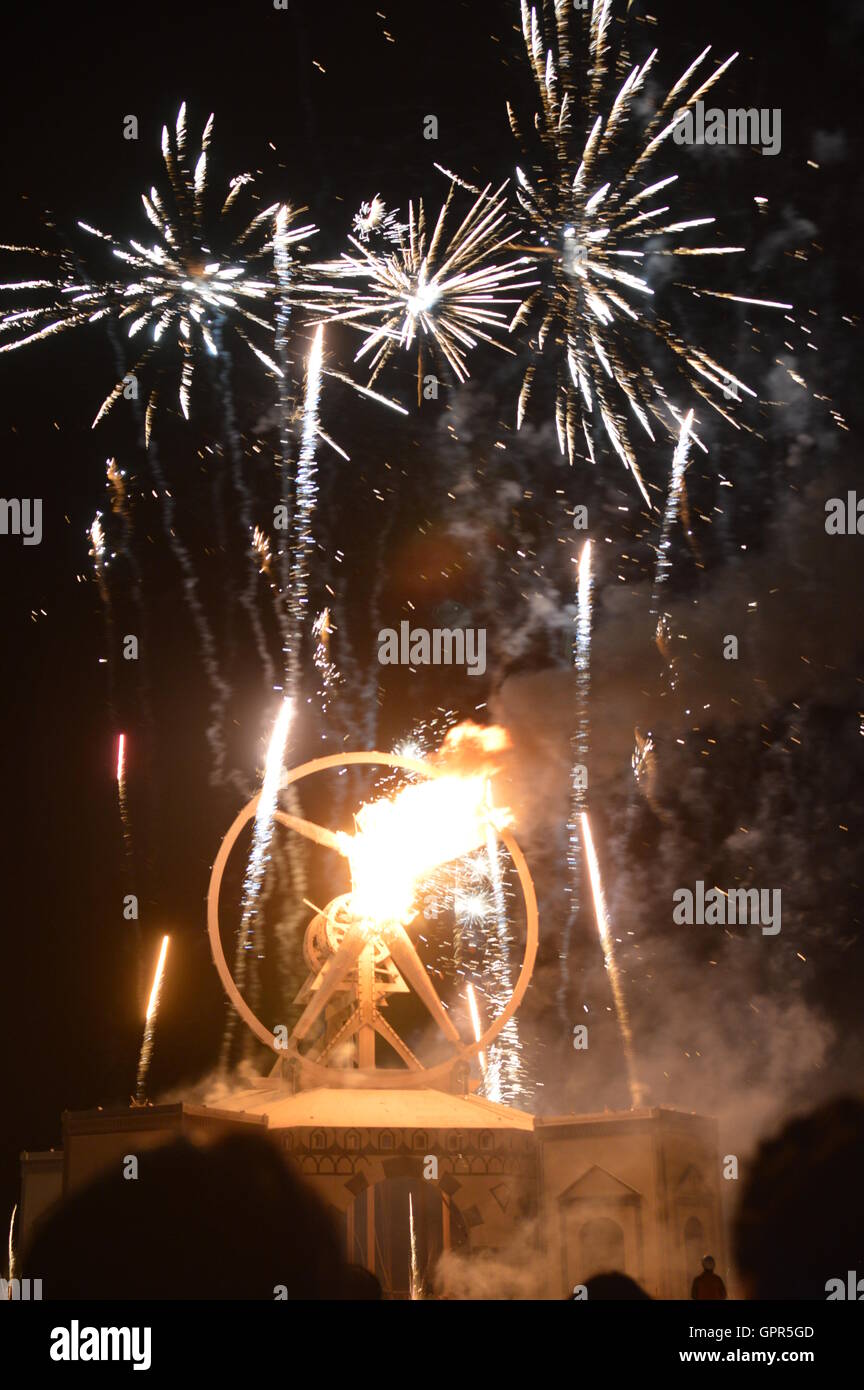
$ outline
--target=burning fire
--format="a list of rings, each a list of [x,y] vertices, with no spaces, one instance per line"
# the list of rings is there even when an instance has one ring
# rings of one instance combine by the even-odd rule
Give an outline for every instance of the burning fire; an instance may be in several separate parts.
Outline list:
[[[493,806],[490,779],[498,769],[493,755],[509,748],[509,739],[505,729],[464,724],[450,731],[432,765],[451,769],[430,780],[411,784],[392,797],[365,804],[355,816],[355,835],[338,834],[339,848],[349,862],[352,878],[352,908],[358,917],[369,922],[382,923],[411,919],[418,882],[434,869],[484,845],[490,826],[500,830],[513,822],[510,810]]]

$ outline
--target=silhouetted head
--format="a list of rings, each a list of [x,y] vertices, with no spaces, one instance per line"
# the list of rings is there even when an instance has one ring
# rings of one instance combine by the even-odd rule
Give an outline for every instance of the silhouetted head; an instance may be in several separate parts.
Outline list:
[[[714,1257],[710,1255],[705,1255],[702,1259],[702,1264],[703,1270],[710,1273],[714,1271],[715,1265]]]
[[[369,1301],[381,1300],[383,1296],[382,1286],[376,1275],[365,1267],[356,1264],[346,1265],[343,1275],[343,1285],[339,1297],[344,1300]]]
[[[630,1277],[618,1270],[593,1276],[586,1281],[587,1301],[608,1300],[650,1300],[650,1296]]]
[[[318,1198],[291,1169],[273,1141],[262,1136],[233,1135],[207,1147],[183,1141],[138,1154],[138,1178],[124,1179],[121,1160],[49,1213],[37,1227],[22,1263],[29,1276],[42,1279],[45,1299],[308,1299],[345,1297],[345,1267],[335,1229]]]
[[[744,1279],[748,1296],[758,1299],[825,1300],[828,1280],[845,1278],[849,1269],[859,1269],[864,1240],[864,1206],[860,1199],[861,1174],[864,1169],[864,1102],[849,1097],[835,1100],[787,1123],[777,1136],[761,1144],[743,1188],[734,1231],[736,1263]]]

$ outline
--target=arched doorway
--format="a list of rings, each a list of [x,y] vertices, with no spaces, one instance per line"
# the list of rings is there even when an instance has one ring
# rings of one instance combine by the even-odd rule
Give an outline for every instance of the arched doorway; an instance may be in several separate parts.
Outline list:
[[[380,1281],[386,1298],[409,1299],[413,1283],[415,1294],[430,1288],[435,1265],[443,1249],[445,1224],[449,1224],[449,1244],[458,1243],[462,1224],[454,1208],[449,1207],[445,1218],[442,1209],[442,1194],[437,1183],[412,1176],[385,1178],[357,1194],[346,1215],[345,1228],[346,1249],[349,1261],[373,1270]],[[412,1261],[411,1227],[413,1215],[414,1256]]]
[[[579,1231],[579,1258],[580,1278],[582,1282],[596,1274],[616,1270],[625,1272],[625,1250],[623,1229],[614,1221],[605,1217],[596,1217],[584,1223]]]

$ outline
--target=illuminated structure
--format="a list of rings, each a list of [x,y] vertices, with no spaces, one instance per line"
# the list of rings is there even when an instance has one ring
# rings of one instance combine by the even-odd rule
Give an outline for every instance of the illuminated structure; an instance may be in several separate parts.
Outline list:
[[[481,1098],[471,1063],[486,1052],[518,1007],[530,982],[538,943],[538,914],[531,875],[519,846],[484,799],[450,806],[447,826],[433,825],[430,841],[441,831],[444,859],[464,831],[466,853],[493,827],[512,863],[524,906],[524,958],[511,998],[478,1038],[464,1042],[412,939],[412,895],[398,891],[400,874],[410,876],[411,865],[398,864],[382,879],[381,844],[398,846],[407,807],[389,815],[398,797],[366,823],[361,811],[353,838],[277,809],[275,821],[350,860],[353,888],[314,912],[303,942],[309,976],[298,994],[296,1023],[267,1029],[242,997],[227,967],[220,936],[219,896],[231,851],[259,805],[257,796],[237,815],[214,862],[208,900],[208,925],[214,961],[233,1006],[259,1040],[274,1052],[274,1068],[250,1088],[220,1098],[218,1106],[181,1104],[65,1115],[63,1157],[25,1156],[21,1221],[25,1228],[54,1192],[78,1187],[103,1166],[181,1134],[205,1140],[242,1125],[269,1130],[340,1221],[349,1258],[375,1270],[389,1296],[408,1297],[412,1288],[447,1288],[449,1260],[436,1272],[441,1252],[505,1262],[518,1245],[528,1293],[560,1299],[601,1269],[631,1273],[654,1297],[684,1297],[707,1249],[726,1268],[715,1122],[665,1108],[584,1116],[541,1117]],[[409,772],[411,795],[429,784],[459,780],[433,764],[381,752],[320,758],[289,773],[283,786],[342,765],[375,765]],[[386,1018],[392,999],[411,990],[434,1022],[440,1055],[427,1066]],[[447,789],[441,784],[425,800],[436,817]],[[361,850],[376,870],[366,882]]]

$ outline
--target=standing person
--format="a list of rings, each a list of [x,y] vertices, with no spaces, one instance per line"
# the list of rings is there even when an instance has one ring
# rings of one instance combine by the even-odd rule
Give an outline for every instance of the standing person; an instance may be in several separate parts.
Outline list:
[[[693,1280],[691,1290],[691,1300],[724,1300],[728,1297],[723,1279],[715,1273],[715,1261],[712,1255],[705,1255],[702,1260],[703,1272]]]

